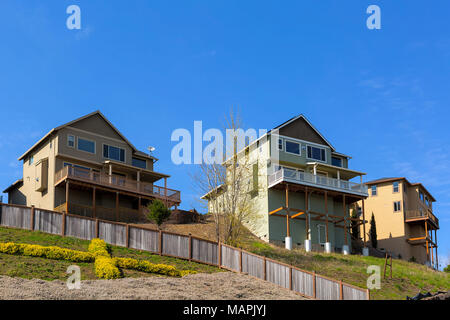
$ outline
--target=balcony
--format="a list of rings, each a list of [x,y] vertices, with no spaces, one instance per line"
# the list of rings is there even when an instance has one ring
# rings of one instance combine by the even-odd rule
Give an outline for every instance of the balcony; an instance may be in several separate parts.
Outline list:
[[[429,209],[424,212],[419,210],[405,210],[405,222],[414,222],[428,220],[438,229],[439,229],[439,220]]]
[[[55,174],[55,186],[68,179],[91,184],[111,189],[120,190],[127,192],[136,193],[140,195],[165,200],[167,199],[170,203],[178,204],[181,202],[180,197],[180,191],[175,190],[162,187],[149,183],[128,179],[118,175],[108,175],[97,171],[74,167],[66,166]]]
[[[281,169],[268,176],[268,188],[272,187],[282,182],[297,184],[346,193],[367,197],[368,195],[368,187],[365,185],[343,180],[336,179],[304,172],[294,170],[286,168],[281,168]]]

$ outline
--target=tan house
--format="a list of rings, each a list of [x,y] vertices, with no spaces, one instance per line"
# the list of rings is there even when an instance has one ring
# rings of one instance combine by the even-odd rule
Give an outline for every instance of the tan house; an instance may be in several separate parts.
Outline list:
[[[142,218],[142,207],[155,199],[161,199],[169,207],[180,205],[180,192],[167,188],[168,175],[154,171],[154,164],[158,159],[136,149],[105,117],[101,112],[96,111],[51,130],[22,155],[17,159],[23,162],[23,178],[15,182],[4,191],[8,196],[9,203],[36,207],[103,219],[131,222]],[[163,187],[154,184],[161,180],[163,181]]]
[[[434,267],[438,267],[437,242],[437,231],[439,228],[439,221],[433,213],[433,204],[436,200],[421,183],[412,183],[402,176],[398,178],[385,178],[372,181],[366,183],[369,189],[369,196],[364,202],[365,209],[367,220],[374,213],[376,225],[378,244],[378,248],[386,251],[407,260],[411,259]],[[362,201],[357,204],[363,206]]]

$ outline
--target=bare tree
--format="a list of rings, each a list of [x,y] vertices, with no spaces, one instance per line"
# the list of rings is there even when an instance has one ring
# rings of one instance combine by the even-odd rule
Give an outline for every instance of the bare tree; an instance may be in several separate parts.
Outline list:
[[[214,220],[217,239],[231,245],[237,245],[244,230],[244,224],[255,222],[258,218],[258,211],[254,199],[258,194],[259,190],[258,167],[258,163],[250,159],[250,147],[238,139],[247,139],[236,132],[242,132],[241,121],[240,117],[231,111],[228,119],[227,117],[227,135],[232,134],[232,145],[222,146],[222,151],[223,157],[221,162],[207,163],[203,162],[199,167],[199,172],[193,177],[200,190],[204,195],[202,198],[208,202],[208,213],[211,214]],[[243,146],[242,150],[239,146]]]

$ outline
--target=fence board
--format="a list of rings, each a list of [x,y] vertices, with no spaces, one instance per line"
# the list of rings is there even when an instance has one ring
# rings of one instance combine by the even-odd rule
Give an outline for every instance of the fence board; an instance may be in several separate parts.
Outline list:
[[[53,234],[61,234],[62,229],[62,215],[57,213],[52,212],[38,209],[35,209],[34,229],[43,232]]]
[[[218,265],[218,244],[200,240],[198,239],[192,238],[192,258],[195,260],[205,262],[211,264]]]
[[[340,287],[339,282],[332,281],[328,279],[326,279],[316,275],[316,295],[317,299],[322,300],[339,300],[340,298]]]
[[[129,247],[131,248],[148,251],[153,252],[159,252],[159,232],[143,229],[132,227],[130,227],[129,232]]]
[[[90,240],[96,237],[95,232],[96,232],[95,227],[96,222],[93,220],[80,218],[72,216],[66,216],[66,235],[86,240]]]
[[[346,300],[367,300],[367,293],[365,290],[352,287],[343,284],[343,299]]]
[[[239,260],[240,251],[223,245],[221,245],[221,252],[222,258],[221,256],[222,266],[223,266],[231,270],[237,271],[238,272],[240,271]]]
[[[9,227],[21,228],[22,229],[30,229],[31,225],[30,223],[31,215],[31,209],[22,207],[2,206],[1,221],[1,225]]]
[[[106,242],[113,245],[122,246],[126,246],[126,228],[124,225],[120,225],[101,221],[99,223],[99,238],[103,239]]]
[[[186,236],[178,235],[163,233],[162,238],[162,250],[163,254],[184,258],[189,258],[189,238]]]
[[[313,275],[310,274],[293,268],[292,273],[292,289],[297,292],[310,297],[313,297],[314,293],[314,288]]]
[[[289,267],[270,261],[266,261],[266,271],[267,281],[274,283],[280,286],[285,288],[289,288]]]
[[[248,273],[248,274],[261,279],[264,279],[264,259],[260,257],[244,252],[242,254],[242,270],[244,273]]]

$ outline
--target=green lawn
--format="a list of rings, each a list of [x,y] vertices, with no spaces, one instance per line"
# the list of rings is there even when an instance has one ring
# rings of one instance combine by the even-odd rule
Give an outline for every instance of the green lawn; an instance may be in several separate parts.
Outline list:
[[[434,271],[422,265],[397,259],[393,259],[393,279],[383,279],[384,262],[384,258],[367,257],[356,255],[328,254],[320,253],[307,253],[303,250],[297,249],[290,251],[264,243],[249,239],[242,244],[243,248],[251,252],[296,266],[301,269],[309,271],[314,271],[319,274],[361,287],[366,289],[366,282],[369,274],[366,274],[368,265],[377,265],[381,267],[381,290],[371,290],[371,298],[376,299],[405,299],[407,295],[412,296],[416,295],[419,291],[423,292],[428,291],[433,292],[450,290],[450,274],[441,272]]]
[[[37,278],[45,280],[65,280],[69,277],[66,273],[67,267],[73,264],[72,262],[14,255],[0,254],[0,274],[10,276],[28,278]],[[0,227],[0,242],[10,242],[36,244],[47,246],[52,245],[76,250],[87,251],[89,243],[89,241],[81,240],[74,238],[29,231],[10,228]],[[215,267],[175,258],[161,256],[138,250],[124,248],[122,247],[111,246],[111,253],[113,257],[126,257],[147,260],[153,263],[160,263],[174,266],[180,270],[194,270],[198,272],[205,273],[219,272],[221,270]],[[94,272],[94,267],[93,263],[76,263],[80,267],[82,280],[93,279],[97,279]],[[130,270],[123,270],[125,277],[139,277],[158,276],[156,275]]]

